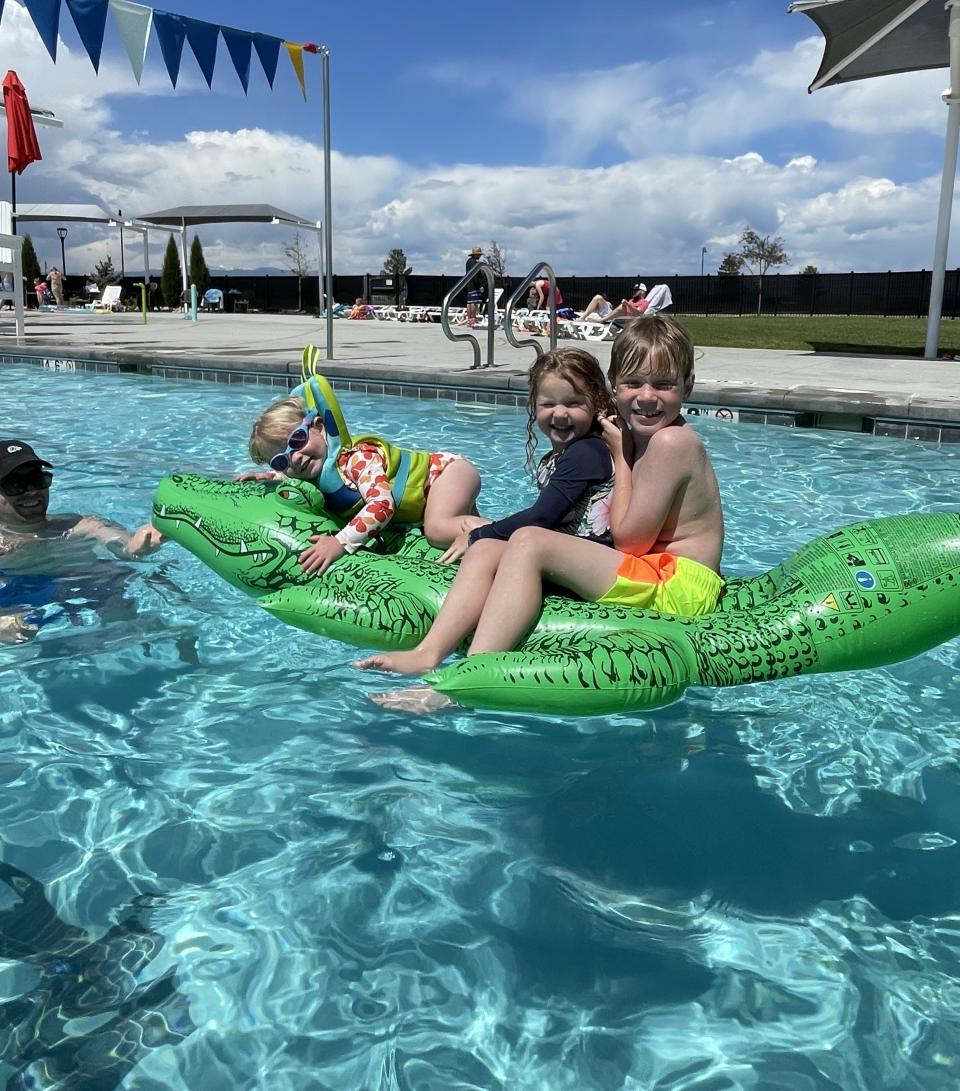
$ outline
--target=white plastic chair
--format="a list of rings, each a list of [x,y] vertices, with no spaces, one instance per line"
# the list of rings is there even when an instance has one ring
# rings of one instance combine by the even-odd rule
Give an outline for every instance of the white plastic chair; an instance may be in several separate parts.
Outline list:
[[[90,306],[93,311],[104,310],[112,311],[119,309],[119,303],[122,291],[122,285],[106,285],[100,299],[93,302]]]

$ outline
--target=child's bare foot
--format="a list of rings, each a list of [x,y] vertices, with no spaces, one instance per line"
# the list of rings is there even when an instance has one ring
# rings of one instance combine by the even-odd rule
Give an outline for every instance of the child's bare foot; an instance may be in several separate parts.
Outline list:
[[[362,670],[376,669],[408,675],[421,675],[435,668],[438,664],[437,658],[428,652],[415,648],[408,651],[385,653],[378,653],[354,662],[354,666]]]
[[[385,708],[414,713],[422,713],[435,711],[449,707],[456,707],[456,703],[452,699],[428,686],[419,686],[403,690],[387,691],[370,694],[370,700]]]

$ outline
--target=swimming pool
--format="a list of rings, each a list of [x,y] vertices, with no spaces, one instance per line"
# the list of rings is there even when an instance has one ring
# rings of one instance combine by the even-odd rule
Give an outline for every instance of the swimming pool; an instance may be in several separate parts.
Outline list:
[[[87,585],[27,645],[0,648],[0,858],[19,872],[0,872],[0,1059],[37,1077],[71,1065],[98,1076],[102,1088],[594,1089],[954,1087],[960,1064],[960,847],[960,641],[890,669],[723,690],[692,689],[680,703],[647,715],[582,720],[476,713],[417,719],[379,709],[364,698],[379,682],[349,668],[355,651],[281,626],[183,552],[169,545],[146,565],[107,573],[138,613],[106,609]],[[270,389],[8,368],[4,369],[5,433],[27,437],[57,466],[52,510],[97,511],[132,526],[146,519],[155,482],[171,468],[226,475],[242,467],[249,425]],[[725,567],[735,573],[768,568],[815,535],[859,518],[910,511],[955,511],[960,451],[851,435],[738,426],[697,418],[720,475],[729,527]],[[523,414],[508,409],[343,395],[348,420],[402,441],[464,451],[483,471],[485,510],[512,510],[521,480]]]

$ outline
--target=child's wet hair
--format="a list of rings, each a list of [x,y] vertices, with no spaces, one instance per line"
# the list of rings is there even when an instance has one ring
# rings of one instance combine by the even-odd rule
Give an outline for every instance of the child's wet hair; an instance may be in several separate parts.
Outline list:
[[[248,445],[249,453],[255,464],[267,463],[273,456],[284,450],[289,436],[306,417],[306,405],[303,398],[288,396],[271,404],[254,423]]]
[[[686,382],[694,380],[694,348],[689,333],[678,323],[669,317],[657,315],[639,318],[628,325],[616,336],[612,348],[608,376],[611,386],[615,388],[620,381],[648,365],[656,375]]]
[[[526,456],[525,465],[529,472],[533,470],[536,439],[534,427],[539,386],[544,377],[554,374],[558,375],[585,396],[595,421],[595,427],[599,430],[596,420],[598,416],[616,414],[616,408],[597,359],[590,353],[580,348],[563,347],[550,350],[538,357],[529,372],[529,387]]]

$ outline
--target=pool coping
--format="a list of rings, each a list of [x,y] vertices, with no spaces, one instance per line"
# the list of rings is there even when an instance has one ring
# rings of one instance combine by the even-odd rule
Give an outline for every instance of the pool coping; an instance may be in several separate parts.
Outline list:
[[[934,442],[960,442],[960,401],[877,391],[831,389],[806,385],[763,385],[733,381],[699,380],[687,404],[699,413],[732,410],[741,422],[844,431]],[[264,384],[289,389],[299,381],[299,363],[281,363],[254,357],[232,357],[228,363],[184,355],[147,354],[141,351],[89,349],[77,352],[73,346],[32,343],[28,345],[0,345],[0,362],[31,362],[52,370],[85,370],[143,374],[172,379]],[[526,368],[462,369],[391,367],[387,375],[380,360],[332,361],[324,363],[324,374],[343,388],[369,393],[514,406],[526,404],[528,386]]]

